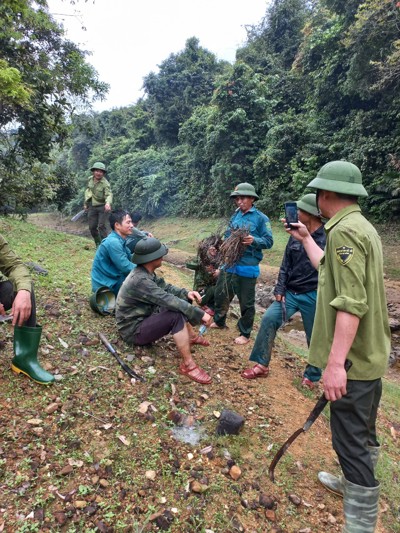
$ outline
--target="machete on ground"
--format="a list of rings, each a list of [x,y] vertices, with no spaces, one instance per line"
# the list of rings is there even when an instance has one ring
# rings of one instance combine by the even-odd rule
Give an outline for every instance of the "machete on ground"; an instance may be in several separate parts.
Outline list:
[[[99,337],[101,341],[105,346],[110,353],[112,354],[123,369],[129,376],[135,379],[137,379],[143,382],[146,382],[145,378],[141,376],[134,371],[125,363],[122,360],[118,355],[116,351],[108,340],[103,333],[99,332]]]
[[[269,477],[273,483],[274,481],[274,471],[277,464],[288,448],[299,435],[307,431],[315,421],[321,413],[329,401],[325,398],[325,394],[323,393],[318,400],[303,426],[295,431],[286,441],[277,452],[274,457],[269,467]],[[346,359],[344,367],[347,373],[353,363],[350,360]]]

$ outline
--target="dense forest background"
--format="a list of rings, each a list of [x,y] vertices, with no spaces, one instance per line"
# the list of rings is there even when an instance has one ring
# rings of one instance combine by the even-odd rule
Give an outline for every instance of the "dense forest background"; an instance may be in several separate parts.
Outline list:
[[[107,88],[87,61],[86,54],[64,38],[62,28],[51,18],[45,0],[2,0],[0,8],[0,203],[3,210],[23,211],[51,206],[70,213],[80,210],[89,167],[95,161],[105,162],[115,196],[114,206],[141,210],[148,218],[167,215],[220,216],[231,210],[226,194],[239,182],[248,181],[254,184],[261,197],[258,206],[269,215],[278,215],[282,201],[299,198],[307,184],[323,164],[334,159],[346,159],[360,166],[369,196],[362,205],[369,214],[379,220],[399,219],[400,210],[400,3],[392,0],[273,0],[258,25],[247,27],[247,42],[237,51],[234,65],[218,60],[213,53],[203,48],[196,37],[189,38],[182,52],[169,55],[159,66],[159,72],[150,72],[143,81],[145,96],[134,105],[100,113],[88,112],[90,102],[105,95]]]

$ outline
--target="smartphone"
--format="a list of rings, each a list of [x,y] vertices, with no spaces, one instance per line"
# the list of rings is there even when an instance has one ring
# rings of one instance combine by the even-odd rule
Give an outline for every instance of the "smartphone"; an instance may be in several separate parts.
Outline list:
[[[298,218],[297,203],[295,202],[285,202],[284,205],[286,222],[290,230],[291,229],[292,229],[291,223],[296,223],[298,222]]]

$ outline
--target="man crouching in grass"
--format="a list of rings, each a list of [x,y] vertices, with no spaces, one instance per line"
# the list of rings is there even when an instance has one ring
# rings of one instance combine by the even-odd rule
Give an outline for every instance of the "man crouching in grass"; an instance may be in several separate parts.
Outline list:
[[[203,324],[209,326],[212,321],[212,317],[200,308],[191,305],[190,301],[201,302],[201,297],[198,292],[176,287],[165,282],[164,279],[156,276],[155,270],[162,265],[163,258],[168,252],[167,247],[155,238],[148,237],[138,242],[132,260],[138,266],[126,278],[118,294],[116,306],[116,321],[118,329],[124,341],[131,345],[147,345],[171,333],[182,359],[179,369],[180,374],[188,376],[192,380],[202,384],[207,384],[211,383],[211,377],[202,369],[198,367],[193,359],[190,349],[191,344],[199,344],[205,346],[209,345],[208,341],[195,333],[191,325]]]

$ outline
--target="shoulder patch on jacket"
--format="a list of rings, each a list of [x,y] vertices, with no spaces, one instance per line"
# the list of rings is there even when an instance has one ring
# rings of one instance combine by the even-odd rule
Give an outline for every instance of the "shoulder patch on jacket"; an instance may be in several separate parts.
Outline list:
[[[345,265],[349,263],[353,257],[354,251],[352,247],[347,246],[343,245],[343,246],[338,247],[335,249],[336,253],[336,257],[339,262],[341,265]]]

